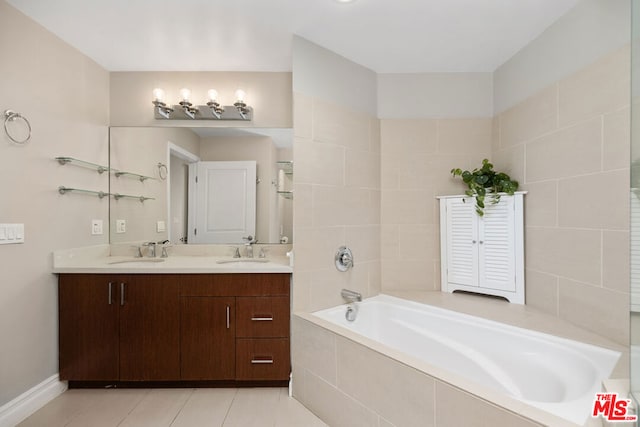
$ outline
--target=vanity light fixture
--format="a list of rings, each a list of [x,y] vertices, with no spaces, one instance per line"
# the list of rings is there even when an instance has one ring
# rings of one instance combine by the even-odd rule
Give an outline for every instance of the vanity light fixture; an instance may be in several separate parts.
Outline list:
[[[239,89],[235,92],[236,102],[231,106],[225,106],[221,105],[218,99],[218,92],[211,88],[207,93],[207,100],[205,105],[194,105],[192,101],[192,94],[190,90],[186,88],[180,89],[180,100],[177,105],[169,106],[165,103],[165,94],[162,89],[156,88],[153,92],[154,118],[161,120],[235,120],[248,121],[252,120],[253,108],[247,105],[245,101],[245,92]]]
[[[160,116],[166,119],[170,119],[170,113],[173,112],[173,108],[168,107],[164,101],[165,94],[163,90],[159,88],[153,90],[153,99],[152,103],[154,104],[156,116]]]

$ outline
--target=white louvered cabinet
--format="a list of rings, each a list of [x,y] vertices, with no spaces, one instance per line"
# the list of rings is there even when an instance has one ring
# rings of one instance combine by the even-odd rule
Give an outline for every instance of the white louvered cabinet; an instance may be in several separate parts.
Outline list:
[[[513,303],[524,304],[524,250],[523,227],[523,197],[526,192],[517,192],[514,196],[502,195],[499,204],[487,202],[483,218],[475,213],[475,199],[467,196],[440,196],[441,271],[441,291],[452,292],[458,290],[504,297]]]

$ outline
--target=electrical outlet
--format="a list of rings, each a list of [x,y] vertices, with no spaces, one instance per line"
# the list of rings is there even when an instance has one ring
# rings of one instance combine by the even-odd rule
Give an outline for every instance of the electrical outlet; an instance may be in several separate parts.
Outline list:
[[[160,233],[160,232],[164,232],[166,229],[165,221],[157,221],[157,232]]]
[[[94,219],[91,223],[91,234],[94,235],[102,235],[103,233],[103,221],[98,219]]]
[[[117,219],[119,220],[116,220],[116,233],[120,234],[126,232],[126,220],[121,219]]]

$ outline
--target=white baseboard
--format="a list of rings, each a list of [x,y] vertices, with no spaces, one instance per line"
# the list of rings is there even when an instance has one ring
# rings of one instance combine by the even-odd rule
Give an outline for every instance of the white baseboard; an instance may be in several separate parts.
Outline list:
[[[20,395],[4,405],[0,407],[0,427],[13,427],[22,421],[62,393],[68,388],[67,382],[58,381],[59,375],[55,374]]]

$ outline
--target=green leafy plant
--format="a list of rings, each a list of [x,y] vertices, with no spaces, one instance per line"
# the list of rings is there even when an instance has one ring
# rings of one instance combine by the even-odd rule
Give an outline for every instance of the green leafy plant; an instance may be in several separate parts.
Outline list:
[[[504,173],[494,171],[493,166],[488,159],[483,159],[482,163],[482,167],[474,169],[470,171],[457,168],[452,169],[451,172],[454,177],[460,176],[468,188],[465,194],[476,199],[476,213],[480,216],[484,216],[485,201],[488,196],[492,204],[497,204],[500,200],[501,193],[505,193],[509,195],[513,195],[519,186],[518,182],[510,178],[510,176]]]

